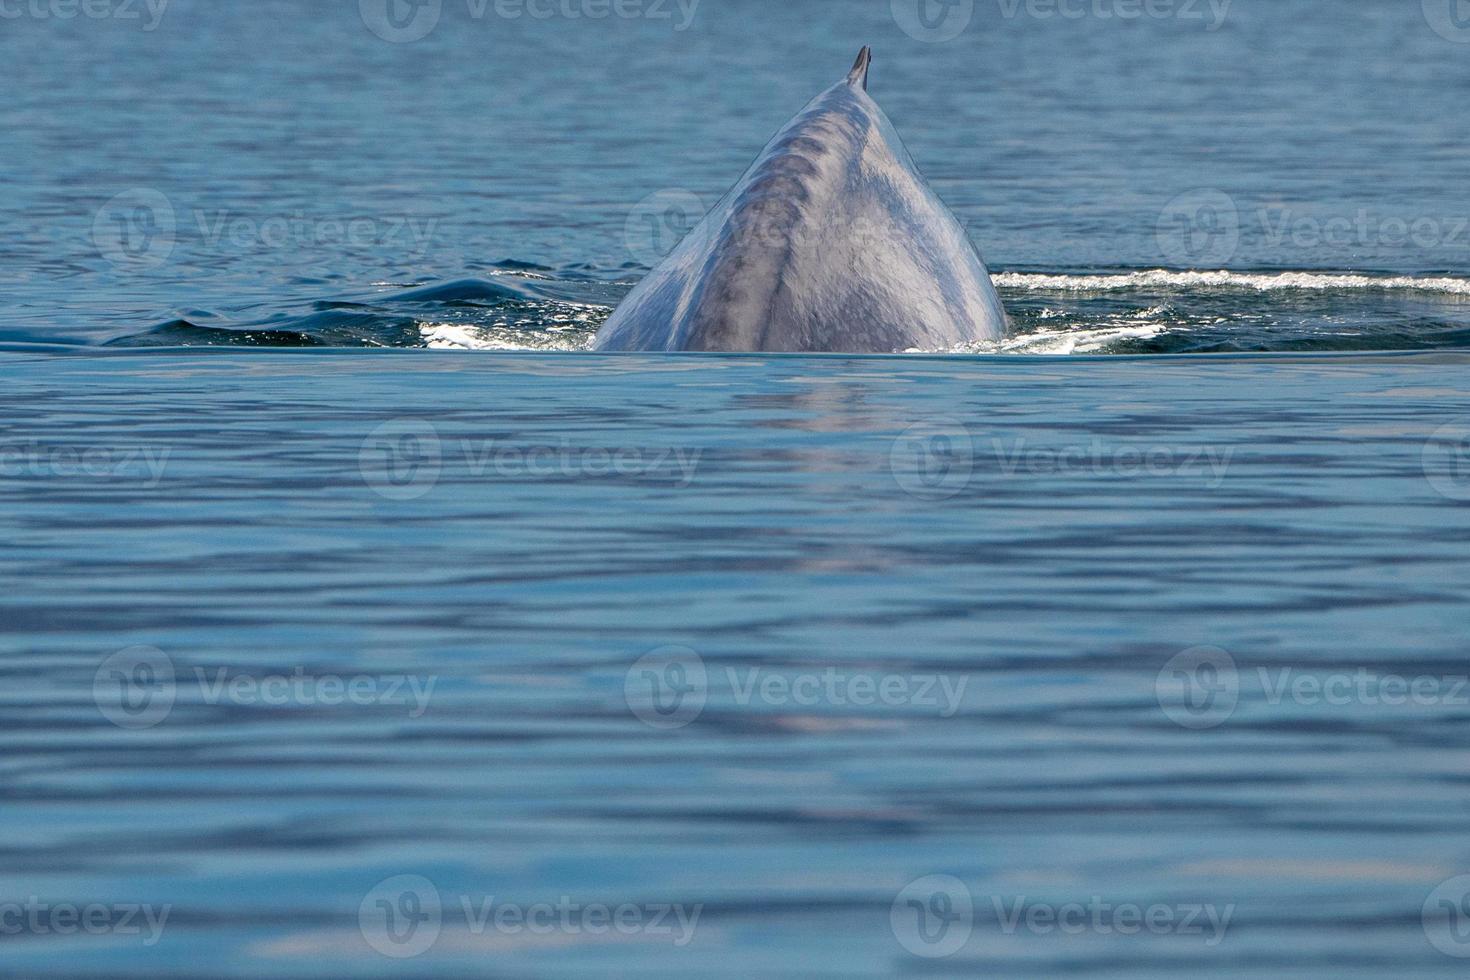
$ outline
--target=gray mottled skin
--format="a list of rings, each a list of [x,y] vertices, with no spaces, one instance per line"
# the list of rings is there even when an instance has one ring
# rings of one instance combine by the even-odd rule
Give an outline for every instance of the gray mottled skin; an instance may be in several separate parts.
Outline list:
[[[774,137],[748,171],[675,249],[631,291],[598,333],[594,348],[609,351],[758,351],[881,352],[943,349],[1002,337],[1007,329],[1004,311],[983,262],[956,219],[922,179],[884,113],[865,91],[870,53],[865,47],[849,76],[814,99]]]

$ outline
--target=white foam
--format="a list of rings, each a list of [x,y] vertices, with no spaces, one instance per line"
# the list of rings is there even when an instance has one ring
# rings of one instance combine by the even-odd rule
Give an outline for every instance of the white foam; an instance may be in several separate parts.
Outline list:
[[[451,350],[535,351],[574,351],[587,349],[593,336],[588,330],[563,327],[534,332],[510,327],[493,327],[440,323],[419,323],[418,328],[425,345],[432,349]]]
[[[1024,290],[1081,292],[1152,288],[1206,287],[1248,289],[1260,291],[1293,290],[1344,290],[1357,289],[1432,292],[1470,296],[1470,279],[1455,278],[1379,277],[1361,275],[1302,272],[1256,274],[1225,271],[1178,271],[1158,269],[1125,273],[1090,275],[1062,275],[1019,273],[999,273],[992,277],[998,287]]]
[[[1123,323],[1093,328],[1040,330],[1012,336],[1000,341],[986,342],[964,346],[956,353],[997,354],[1066,355],[1097,352],[1118,341],[1132,339],[1148,339],[1159,335],[1170,329],[1168,325],[1160,323],[1136,324]]]

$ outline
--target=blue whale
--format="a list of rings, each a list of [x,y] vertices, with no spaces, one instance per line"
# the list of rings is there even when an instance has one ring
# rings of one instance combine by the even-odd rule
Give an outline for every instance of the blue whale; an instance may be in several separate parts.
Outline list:
[[[921,177],[887,117],[866,92],[871,53],[865,46],[848,76],[816,97],[773,138],[741,179],[653,271],[637,284],[598,331],[593,347],[605,351],[755,351],[876,353],[944,349],[1003,338],[1008,327],[1004,311],[984,263],[958,221]]]

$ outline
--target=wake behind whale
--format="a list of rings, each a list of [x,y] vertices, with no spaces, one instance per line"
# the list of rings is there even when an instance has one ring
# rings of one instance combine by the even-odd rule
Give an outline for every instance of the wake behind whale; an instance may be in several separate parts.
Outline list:
[[[607,351],[761,351],[883,353],[916,349],[932,350],[1001,339],[1006,333],[1006,316],[986,268],[959,222],[923,180],[885,114],[866,92],[871,49],[864,47],[847,77],[815,98],[775,136],[735,186],[616,309],[597,335],[594,348]]]

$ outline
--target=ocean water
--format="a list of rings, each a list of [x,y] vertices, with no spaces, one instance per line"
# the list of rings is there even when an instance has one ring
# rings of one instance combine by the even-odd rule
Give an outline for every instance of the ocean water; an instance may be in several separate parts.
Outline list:
[[[862,2],[445,0],[425,3],[0,0],[0,49],[12,83],[0,105],[0,704],[0,975],[22,977],[1098,976],[1461,976],[1470,957],[1470,383],[1469,11],[1449,2]],[[876,48],[871,90],[988,259],[1017,331],[994,348],[871,357],[597,355],[584,349],[609,310],[809,97],[844,72],[862,43]]]
[[[1465,191],[1470,83],[1457,0],[1153,0],[1142,17],[1124,17],[1138,0],[975,0],[947,8],[935,0],[788,3],[736,0],[617,0],[625,16],[575,17],[589,0],[266,1],[229,5],[192,0],[87,0],[113,17],[58,19],[45,0],[9,0],[21,17],[1,17],[0,50],[17,84],[1,110],[7,205],[0,217],[0,339],[69,344],[410,346],[580,350],[617,300],[738,177],[771,135],[812,96],[844,74],[862,43],[876,49],[870,89],[991,265],[1017,330],[1002,353],[1136,353],[1457,348],[1470,325],[1470,201]]]

